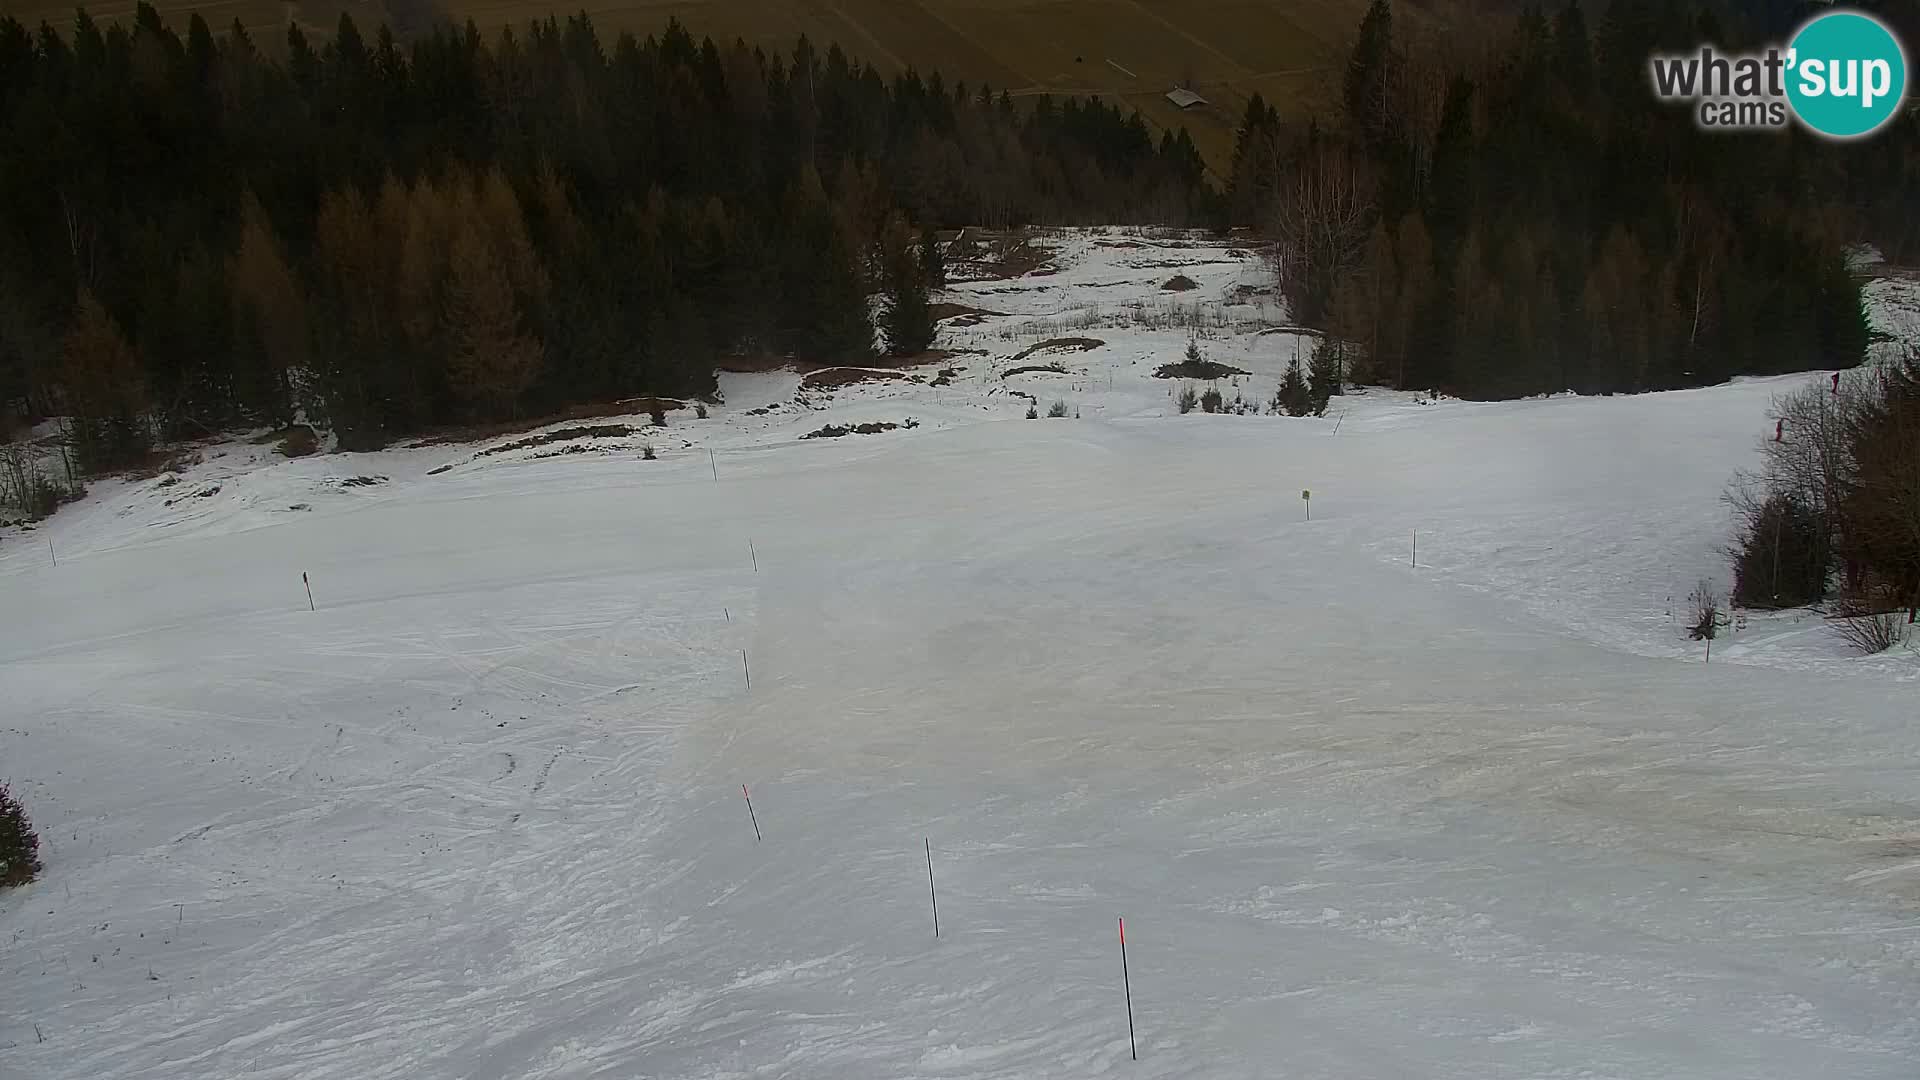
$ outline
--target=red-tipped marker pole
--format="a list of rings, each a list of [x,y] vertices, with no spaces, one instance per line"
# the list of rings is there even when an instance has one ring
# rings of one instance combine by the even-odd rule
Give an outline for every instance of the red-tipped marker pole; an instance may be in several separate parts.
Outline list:
[[[756,837],[756,843],[761,842],[761,834],[757,824],[757,817],[754,813],[747,785],[743,784],[742,788],[744,797],[750,814],[750,821],[752,822]]]
[[[1122,916],[1119,920],[1119,935],[1123,966],[1123,985],[1125,990],[1130,1046],[1133,1060],[1138,1060],[1133,1014],[1131,1009],[1130,978],[1127,965],[1124,926],[1124,919]]]

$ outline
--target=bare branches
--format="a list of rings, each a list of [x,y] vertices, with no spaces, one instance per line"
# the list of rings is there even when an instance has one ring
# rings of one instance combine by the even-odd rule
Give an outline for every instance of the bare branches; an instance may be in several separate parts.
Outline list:
[[[1293,315],[1302,322],[1317,323],[1324,314],[1337,279],[1361,256],[1376,211],[1374,184],[1366,160],[1347,147],[1328,143],[1313,143],[1306,148],[1303,158],[1282,180],[1273,222],[1277,243],[1274,249],[1275,270],[1282,286],[1295,308]]]
[[[1906,636],[1905,618],[1900,613],[1890,611],[1841,617],[1832,624],[1839,637],[1855,650],[1867,655],[1873,655],[1889,651],[1903,642]]]

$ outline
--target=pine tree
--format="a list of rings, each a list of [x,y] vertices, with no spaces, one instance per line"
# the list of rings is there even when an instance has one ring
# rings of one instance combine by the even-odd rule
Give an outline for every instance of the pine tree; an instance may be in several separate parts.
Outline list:
[[[1362,19],[1358,37],[1345,72],[1344,97],[1349,121],[1355,128],[1377,139],[1385,134],[1387,120],[1389,68],[1394,61],[1392,38],[1392,12],[1388,0],[1373,0]]]
[[[1282,383],[1275,398],[1276,408],[1293,417],[1307,416],[1312,410],[1312,394],[1297,352],[1290,361]]]
[[[76,305],[73,326],[64,339],[62,351],[67,390],[74,413],[74,434],[83,465],[92,471],[132,465],[143,457],[152,443],[141,359],[121,331],[119,325],[90,291],[82,291]]]
[[[938,289],[945,288],[947,284],[947,275],[943,250],[934,231],[929,228],[923,230],[920,239],[920,270],[922,279],[928,289]]]
[[[869,360],[873,355],[874,333],[867,296],[864,268],[848,230],[837,223],[830,226],[826,249],[815,253],[812,283],[813,302],[804,341],[805,358],[834,363],[857,363]]]
[[[236,393],[237,405],[257,419],[277,426],[291,418],[292,405],[287,372],[307,368],[310,352],[310,331],[307,321],[307,300],[302,286],[296,278],[263,207],[249,189],[242,195],[240,243],[228,264],[229,286],[233,299]]]
[[[1410,389],[1431,378],[1442,347],[1437,334],[1439,320],[1432,315],[1437,301],[1431,240],[1421,217],[1418,213],[1404,217],[1396,229],[1395,271],[1397,283],[1387,337],[1394,360],[1393,371],[1383,373],[1397,389]]]
[[[1341,372],[1344,343],[1329,335],[1318,341],[1311,356],[1308,392],[1308,407],[1313,416],[1324,416],[1332,397],[1341,393]]]
[[[935,333],[925,269],[925,249],[902,215],[897,212],[890,216],[881,238],[881,269],[884,298],[881,326],[889,353],[897,357],[917,355],[931,346]]]
[[[43,868],[38,855],[39,842],[26,816],[24,808],[4,782],[0,782],[0,887],[12,887],[26,884],[34,880]]]
[[[1591,87],[1593,76],[1592,45],[1585,17],[1579,0],[1571,0],[1557,15],[1554,24],[1557,75],[1575,95],[1583,97]]]
[[[444,318],[449,350],[447,360],[450,385],[456,394],[481,407],[489,419],[513,416],[518,399],[538,375],[545,352],[540,341],[529,333],[518,306],[506,261],[487,238],[463,231],[455,240]]]

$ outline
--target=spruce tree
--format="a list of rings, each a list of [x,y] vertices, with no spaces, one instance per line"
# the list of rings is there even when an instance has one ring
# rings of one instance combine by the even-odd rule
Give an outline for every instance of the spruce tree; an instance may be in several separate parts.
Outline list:
[[[938,289],[946,287],[947,281],[944,253],[934,231],[930,228],[922,231],[920,241],[920,271],[925,287],[929,289]]]
[[[42,868],[38,855],[39,842],[27,818],[23,807],[4,782],[0,782],[0,887],[9,887],[27,884],[37,877]]]
[[[836,363],[857,363],[870,360],[873,353],[874,335],[861,261],[847,230],[836,223],[831,229],[827,249],[818,254],[814,267],[813,298],[804,344],[807,359]]]
[[[892,260],[894,264],[889,277],[883,328],[890,353],[897,357],[913,356],[925,351],[931,344],[935,335],[935,322],[932,316],[927,287],[919,267],[908,253],[903,253]]]
[[[1297,352],[1290,361],[1284,379],[1274,401],[1288,416],[1299,417],[1308,415],[1312,409],[1312,395]]]
[[[141,358],[122,332],[118,323],[91,292],[82,291],[76,306],[73,325],[61,345],[68,399],[74,408],[73,430],[82,464],[91,471],[117,468],[137,463],[151,447],[151,434]]]
[[[1340,381],[1344,343],[1328,335],[1318,342],[1311,357],[1308,389],[1309,409],[1314,416],[1325,415],[1331,397],[1341,393]]]
[[[1389,66],[1393,62],[1392,13],[1388,0],[1373,0],[1363,18],[1344,79],[1344,97],[1349,122],[1357,129],[1377,138],[1385,132]]]

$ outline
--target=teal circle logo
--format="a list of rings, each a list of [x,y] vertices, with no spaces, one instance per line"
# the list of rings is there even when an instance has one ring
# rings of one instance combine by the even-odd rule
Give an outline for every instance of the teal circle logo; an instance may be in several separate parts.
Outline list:
[[[1907,65],[1903,47],[1889,29],[1875,18],[1858,12],[1842,11],[1819,16],[1803,26],[1790,45],[1787,97],[1797,117],[1812,131],[1835,139],[1850,139],[1868,135],[1887,123],[1899,111],[1905,95]]]

